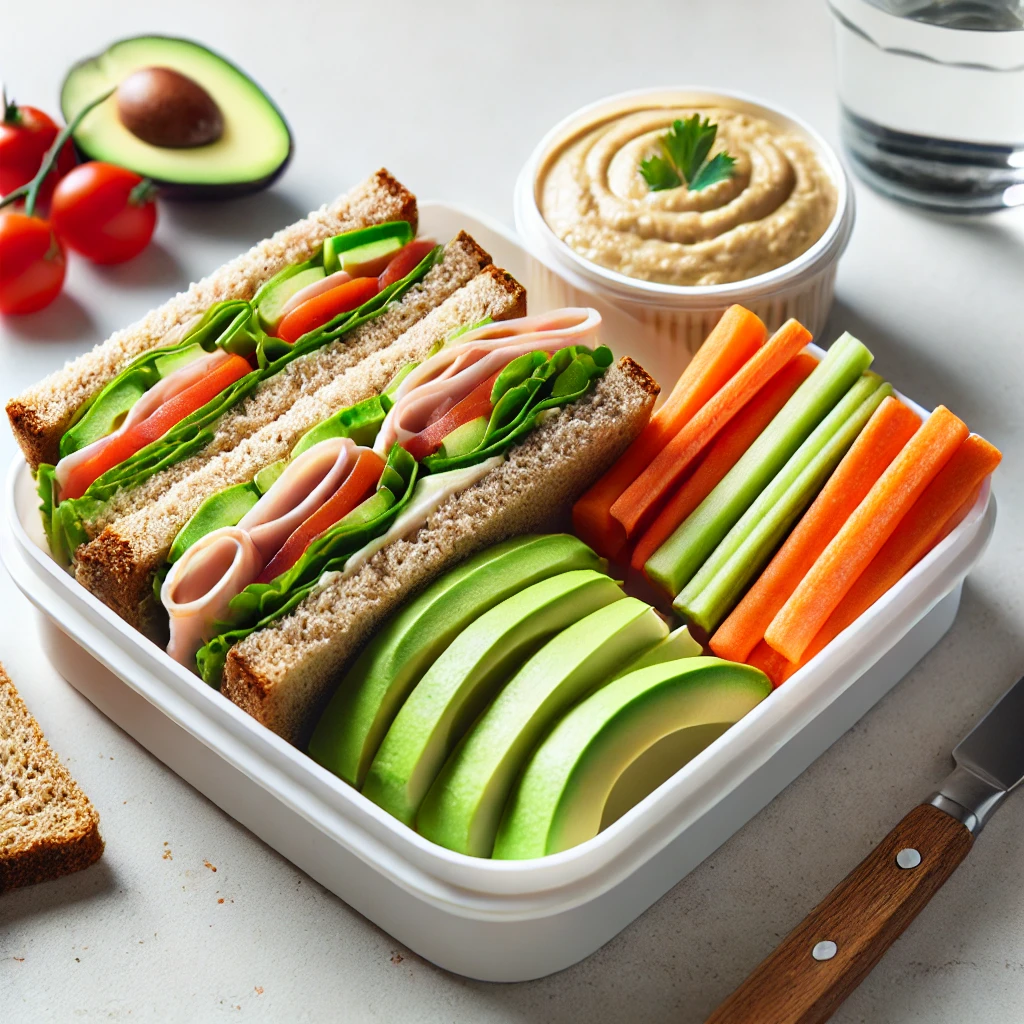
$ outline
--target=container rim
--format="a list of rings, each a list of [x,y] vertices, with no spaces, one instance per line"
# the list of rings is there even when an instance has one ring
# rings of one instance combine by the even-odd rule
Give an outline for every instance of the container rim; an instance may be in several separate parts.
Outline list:
[[[648,304],[685,306],[706,301],[723,305],[772,293],[819,271],[822,265],[834,262],[842,255],[849,241],[855,217],[855,199],[849,177],[835,149],[803,119],[786,110],[739,91],[698,86],[674,85],[659,87],[647,87],[613,94],[581,107],[558,122],[541,139],[522,168],[515,184],[514,197],[516,227],[531,246],[541,246],[557,262],[560,273],[570,270],[607,289],[620,298]],[[679,101],[690,104],[710,102],[739,109],[746,107],[769,120],[801,131],[815,147],[837,190],[836,212],[822,236],[805,252],[779,268],[736,282],[696,286],[673,285],[632,278],[584,259],[554,233],[541,214],[537,198],[537,175],[541,165],[554,147],[589,121],[599,121],[605,112],[610,119],[625,102],[647,98],[668,97],[671,93],[687,97]]]

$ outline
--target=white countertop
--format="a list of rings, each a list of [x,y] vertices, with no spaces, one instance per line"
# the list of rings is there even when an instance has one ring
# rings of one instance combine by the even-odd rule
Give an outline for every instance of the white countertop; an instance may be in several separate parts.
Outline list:
[[[945,403],[1005,451],[996,486],[1000,512],[994,540],[965,587],[960,615],[947,637],[900,685],[791,787],[640,919],[586,962],[543,981],[498,987],[450,976],[414,956],[257,840],[110,723],[47,665],[33,609],[0,569],[0,655],[51,740],[100,811],[107,852],[100,864],[80,874],[0,898],[0,1015],[5,1021],[254,1019],[300,1021],[700,1021],[947,771],[951,746],[1024,667],[1024,212],[976,220],[947,220],[894,205],[857,184],[858,222],[839,272],[836,303],[825,341],[847,328],[873,348],[879,371],[926,406]],[[541,133],[577,106],[618,90],[673,82],[715,85],[759,95],[799,113],[834,142],[837,124],[831,34],[824,2],[666,3],[647,0],[511,4],[332,4],[178,0],[159,13],[135,2],[6,4],[0,38],[0,64],[13,96],[54,112],[63,69],[118,37],[149,31],[195,36],[247,68],[286,111],[298,144],[293,166],[273,191],[229,205],[163,206],[155,245],[134,262],[104,271],[74,260],[64,297],[41,315],[0,323],[0,390],[5,399],[255,241],[384,163],[421,196],[457,200],[510,223],[513,178]],[[967,861],[834,1019],[843,1024],[1003,1024],[1024,1014],[1024,796],[1016,795],[992,820]],[[15,454],[10,434],[0,428],[0,465]]]

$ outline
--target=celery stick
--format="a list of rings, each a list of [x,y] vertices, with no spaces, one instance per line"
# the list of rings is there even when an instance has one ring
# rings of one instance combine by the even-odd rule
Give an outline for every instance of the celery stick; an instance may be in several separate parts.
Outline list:
[[[646,574],[658,586],[674,597],[682,590],[745,511],[820,421],[870,365],[873,357],[867,348],[850,334],[844,333],[831,347],[825,357],[751,446],[708,496],[652,556],[645,565]]]
[[[884,398],[894,390],[874,374],[865,374],[847,393],[818,426],[744,514],[676,599],[675,609],[710,633],[724,620],[801,515],[817,494]]]

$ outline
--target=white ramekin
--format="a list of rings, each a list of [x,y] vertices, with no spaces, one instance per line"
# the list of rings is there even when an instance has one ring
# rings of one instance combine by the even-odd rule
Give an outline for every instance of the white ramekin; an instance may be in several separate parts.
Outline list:
[[[515,223],[529,253],[527,286],[531,307],[537,310],[567,305],[593,305],[602,312],[613,335],[641,331],[644,336],[644,350],[654,359],[649,369],[659,379],[674,380],[729,305],[737,302],[757,313],[772,331],[793,316],[817,336],[824,326],[833,297],[837,261],[847,245],[854,221],[854,196],[846,173],[835,151],[807,124],[790,114],[735,93],[689,87],[638,90],[609,97],[580,109],[556,125],[541,141],[519,175],[514,194]],[[822,237],[799,257],[780,268],[740,282],[705,286],[680,286],[633,279],[582,258],[554,234],[539,211],[538,172],[552,152],[582,131],[643,106],[718,106],[754,115],[804,135],[812,144],[837,188],[836,213]]]

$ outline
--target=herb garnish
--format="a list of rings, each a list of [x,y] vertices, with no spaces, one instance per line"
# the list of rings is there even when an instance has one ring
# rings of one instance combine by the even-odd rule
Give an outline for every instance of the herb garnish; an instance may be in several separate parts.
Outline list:
[[[684,120],[675,120],[670,131],[659,138],[659,143],[665,155],[652,157],[641,161],[639,170],[652,192],[681,186],[685,180],[690,191],[698,191],[713,184],[731,178],[734,172],[735,158],[722,151],[708,161],[708,155],[715,141],[718,126],[696,114]]]

